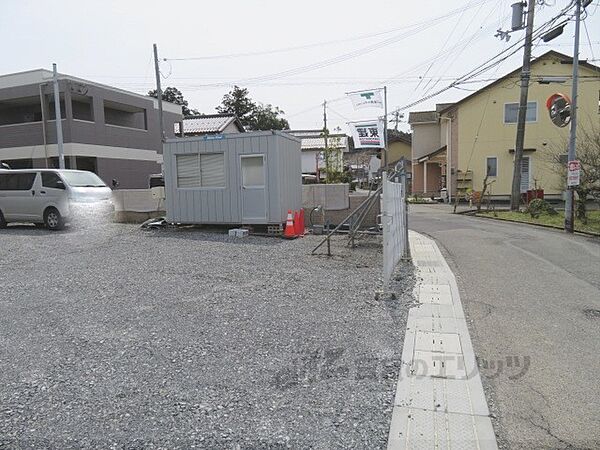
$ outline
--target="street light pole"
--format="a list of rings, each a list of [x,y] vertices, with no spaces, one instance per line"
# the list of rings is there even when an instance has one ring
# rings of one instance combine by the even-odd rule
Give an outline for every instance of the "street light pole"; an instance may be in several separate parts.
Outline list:
[[[57,66],[54,62],[53,67],[53,90],[54,94],[55,114],[55,119],[58,155],[58,161],[59,169],[65,169],[64,147],[63,142],[62,117],[60,103],[60,96],[58,78]]]
[[[577,118],[578,73],[579,63],[580,22],[581,16],[582,0],[576,0],[576,14],[573,65],[571,102],[570,119],[570,132],[568,154],[568,161],[572,161],[576,159],[576,140]],[[568,186],[565,207],[565,215],[564,228],[566,232],[574,233],[574,195],[575,193],[574,186]]]

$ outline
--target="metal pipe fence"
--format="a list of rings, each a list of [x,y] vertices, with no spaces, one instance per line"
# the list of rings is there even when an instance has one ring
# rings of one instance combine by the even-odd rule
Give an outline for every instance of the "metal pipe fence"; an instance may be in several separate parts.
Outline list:
[[[383,247],[383,279],[384,285],[382,289],[387,290],[393,273],[396,266],[400,260],[409,256],[408,239],[408,229],[406,193],[406,177],[405,173],[393,172],[390,177],[384,172],[382,179],[383,186],[382,205]]]

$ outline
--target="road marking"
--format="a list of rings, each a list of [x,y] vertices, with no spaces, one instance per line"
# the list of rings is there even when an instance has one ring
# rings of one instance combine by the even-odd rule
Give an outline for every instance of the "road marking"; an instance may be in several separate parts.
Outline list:
[[[420,304],[410,309],[402,354],[402,367],[397,386],[388,443],[388,450],[425,448],[498,449],[470,338],[455,278],[437,246],[433,240],[411,231],[409,237],[411,253],[418,277],[423,280],[415,287],[415,295]]]

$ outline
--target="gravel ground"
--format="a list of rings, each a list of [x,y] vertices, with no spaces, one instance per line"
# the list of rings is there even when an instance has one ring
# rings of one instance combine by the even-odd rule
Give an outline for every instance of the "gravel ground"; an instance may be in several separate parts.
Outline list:
[[[385,448],[390,420],[408,307],[414,282],[411,265],[398,267],[397,299],[374,300],[381,283],[381,242],[372,237],[353,251],[344,248],[345,240],[333,243],[335,257],[309,256],[318,236],[290,241],[264,237],[230,238],[224,234],[190,229],[141,230],[131,225],[107,224],[55,233],[23,226],[0,230],[0,409],[0,448],[229,448],[238,449],[321,448]]]

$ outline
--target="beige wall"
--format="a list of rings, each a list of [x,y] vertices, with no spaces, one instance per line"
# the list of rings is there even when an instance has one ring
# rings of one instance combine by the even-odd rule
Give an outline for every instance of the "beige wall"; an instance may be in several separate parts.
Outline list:
[[[414,160],[422,157],[440,148],[440,126],[438,122],[434,123],[420,123],[412,124],[412,159]]]

